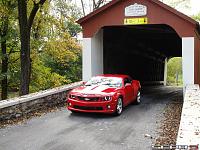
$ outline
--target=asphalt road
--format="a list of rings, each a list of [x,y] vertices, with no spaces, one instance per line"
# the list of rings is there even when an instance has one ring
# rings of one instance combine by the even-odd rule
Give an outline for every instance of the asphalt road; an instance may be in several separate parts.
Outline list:
[[[158,87],[145,88],[141,99],[142,103],[139,105],[131,105],[125,109],[122,115],[118,117],[114,117],[109,115],[91,114],[72,114],[64,108],[55,112],[49,113],[40,117],[33,118],[24,124],[11,126],[0,130],[0,150],[146,150],[151,149],[151,144],[155,142],[155,137],[157,137],[157,129],[162,118],[162,112],[167,103],[170,103],[173,99],[182,98],[182,89],[169,87],[158,86]],[[153,136],[153,139],[143,136],[146,134]]]

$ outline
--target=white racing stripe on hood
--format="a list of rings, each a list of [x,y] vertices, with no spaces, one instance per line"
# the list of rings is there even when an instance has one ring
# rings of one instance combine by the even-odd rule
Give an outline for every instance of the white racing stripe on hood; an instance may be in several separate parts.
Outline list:
[[[92,86],[87,86],[85,89],[81,90],[81,93],[88,94],[97,94],[98,93],[99,94],[104,92],[101,92],[107,89],[110,88],[110,87],[106,85],[102,85],[98,86],[99,85],[94,85]]]

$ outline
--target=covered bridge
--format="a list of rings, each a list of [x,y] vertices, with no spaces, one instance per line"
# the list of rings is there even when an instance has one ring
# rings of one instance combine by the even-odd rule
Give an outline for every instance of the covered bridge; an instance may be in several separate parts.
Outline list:
[[[184,85],[197,83],[200,84],[200,30],[199,23],[185,15],[157,0],[114,0],[79,20],[78,23],[82,26],[83,30],[83,80],[87,80],[94,75],[106,73],[119,74],[119,73],[128,74],[142,82],[159,82],[166,83],[167,61],[173,57],[182,57],[183,67],[183,79]]]

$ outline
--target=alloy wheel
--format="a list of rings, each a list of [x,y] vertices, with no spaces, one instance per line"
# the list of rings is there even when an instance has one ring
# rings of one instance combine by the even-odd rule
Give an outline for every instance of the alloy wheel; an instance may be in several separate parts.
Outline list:
[[[117,115],[120,115],[121,114],[123,109],[123,105],[122,98],[118,98],[116,111]]]

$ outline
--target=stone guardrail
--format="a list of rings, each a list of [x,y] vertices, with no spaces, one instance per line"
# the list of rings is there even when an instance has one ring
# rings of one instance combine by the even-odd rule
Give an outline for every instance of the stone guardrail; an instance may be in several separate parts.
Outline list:
[[[35,93],[30,94],[19,97],[6,100],[0,101],[0,121],[9,120],[7,119],[17,118],[21,116],[35,111],[44,109],[44,108],[56,106],[60,104],[64,104],[66,101],[66,97],[68,92],[74,88],[80,86],[84,82],[80,81],[82,82],[77,82],[72,84],[59,87],[42,91]]]
[[[177,145],[200,145],[200,92],[199,85],[188,85],[185,90],[184,101],[182,111],[180,124],[177,139]]]

